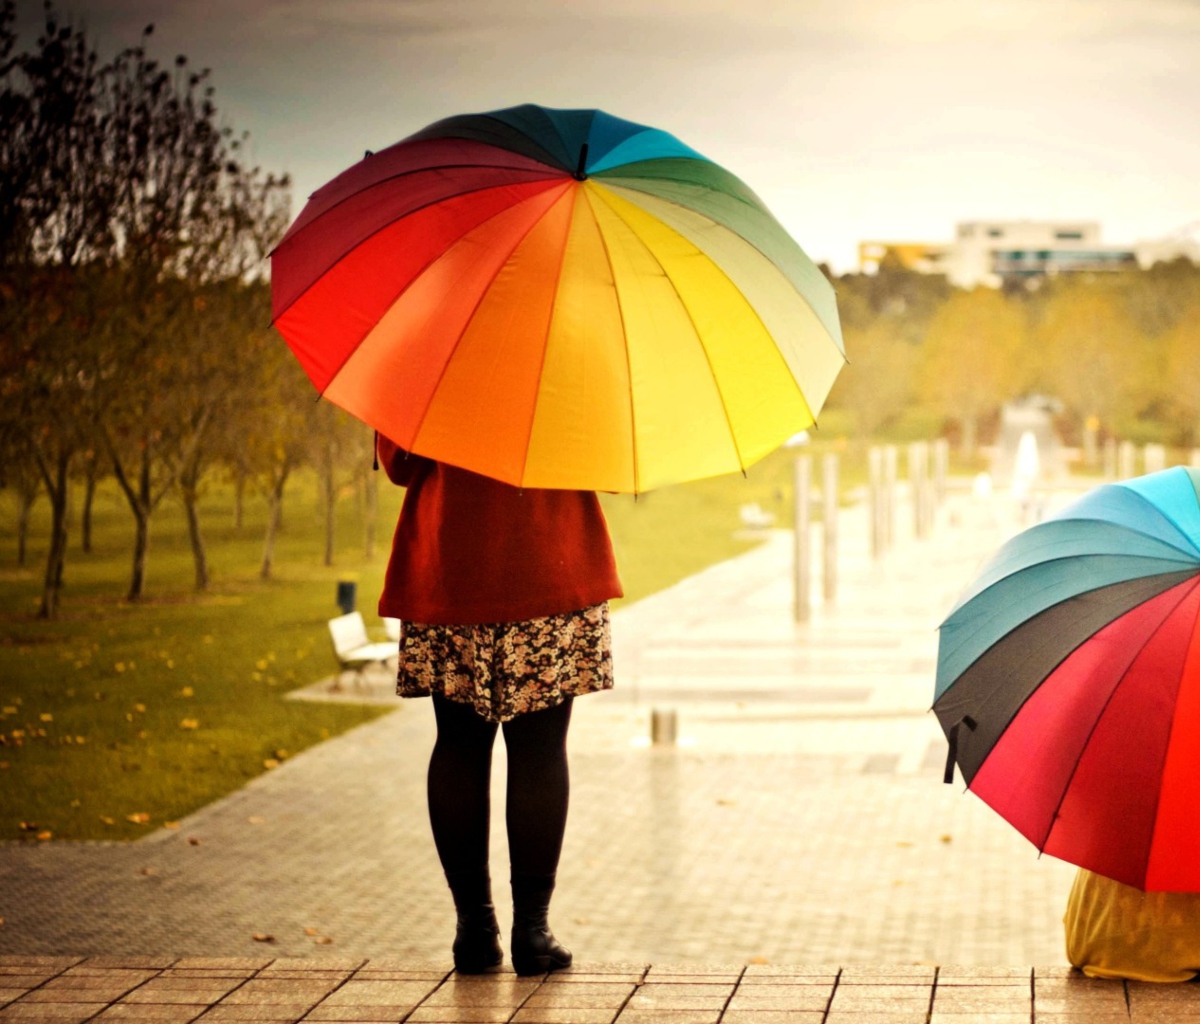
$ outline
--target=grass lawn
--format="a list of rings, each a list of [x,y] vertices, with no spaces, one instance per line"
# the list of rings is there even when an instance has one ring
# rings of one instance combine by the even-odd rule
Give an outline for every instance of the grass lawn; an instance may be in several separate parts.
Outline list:
[[[338,579],[354,578],[368,625],[379,625],[374,612],[401,493],[382,480],[377,553],[369,562],[362,557],[363,529],[354,494],[342,498],[339,508],[337,565],[322,566],[323,528],[313,480],[301,475],[286,498],[274,580],[257,579],[266,506],[249,500],[243,530],[233,530],[231,492],[214,486],[201,506],[213,579],[208,595],[192,594],[192,564],[181,507],[169,498],[154,517],[146,599],[133,606],[122,601],[128,581],[132,518],[111,481],[98,491],[94,513],[94,551],[80,552],[77,522],[73,526],[59,621],[36,620],[48,522],[46,501],[36,506],[26,567],[16,566],[15,496],[0,492],[0,839],[131,839],[186,815],[317,742],[385,713],[375,707],[285,701],[284,693],[328,675],[336,669],[327,634]],[[794,452],[780,451],[750,470],[746,477],[722,477],[639,496],[603,496],[628,602],[658,590],[755,543],[739,537],[738,506],[754,501],[788,525]],[[863,483],[866,463],[862,453],[845,453],[842,489]],[[834,446],[818,444],[811,449],[816,456]]]

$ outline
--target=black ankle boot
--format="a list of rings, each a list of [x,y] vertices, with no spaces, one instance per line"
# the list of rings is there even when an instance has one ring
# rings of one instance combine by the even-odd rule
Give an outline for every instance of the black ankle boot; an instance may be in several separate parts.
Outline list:
[[[527,976],[565,968],[572,964],[572,954],[556,940],[547,923],[548,910],[555,884],[555,875],[543,876],[513,876],[512,884],[514,918],[511,939],[511,951],[513,968],[518,975]]]
[[[455,969],[459,974],[479,974],[502,963],[503,955],[499,940],[499,929],[491,897],[490,882],[486,875],[481,877],[475,873],[448,873],[446,877],[455,903],[457,918],[456,936],[452,947]]]

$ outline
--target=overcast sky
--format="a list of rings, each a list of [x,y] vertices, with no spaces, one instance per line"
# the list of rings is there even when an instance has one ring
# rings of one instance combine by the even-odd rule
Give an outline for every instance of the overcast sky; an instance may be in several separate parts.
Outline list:
[[[1200,217],[1200,0],[533,0],[59,0],[58,7],[89,27],[105,53],[135,41],[146,22],[156,23],[151,50],[167,62],[180,52],[213,69],[219,107],[230,126],[252,132],[255,156],[264,167],[292,172],[299,209],[308,193],[371,149],[378,150],[442,116],[530,102],[563,107],[593,107],[666,129],[740,176],[757,191],[812,257],[852,270],[859,240],[948,240],[956,220],[1082,218],[1101,221],[1106,241],[1127,242],[1164,235]],[[41,14],[39,0],[17,0],[23,25]]]

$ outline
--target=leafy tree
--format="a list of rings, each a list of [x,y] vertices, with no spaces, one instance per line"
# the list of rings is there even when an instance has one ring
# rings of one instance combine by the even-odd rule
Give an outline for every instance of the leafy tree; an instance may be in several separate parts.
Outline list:
[[[1197,300],[1185,313],[1165,339],[1166,380],[1169,387],[1170,404],[1179,428],[1180,439],[1193,446],[1200,446],[1200,300]]]
[[[1093,415],[1107,431],[1118,432],[1135,418],[1153,388],[1154,366],[1149,358],[1151,349],[1111,282],[1083,279],[1059,281],[1046,290],[1037,331],[1041,353],[1041,363],[1038,379],[1041,389],[1060,398],[1082,424]]]
[[[893,326],[883,320],[878,320],[865,327],[848,327],[845,332],[845,341],[850,360],[837,379],[826,403],[827,407],[846,410],[852,414],[856,433],[861,437],[872,437],[898,417],[912,402],[918,350],[915,346],[899,337]]]
[[[1019,385],[1018,356],[1025,331],[1025,319],[1015,303],[997,290],[978,288],[971,291],[956,292],[938,309],[932,320],[923,346],[920,393],[943,417],[958,421],[962,428],[962,450],[968,458],[974,454],[979,420],[1013,395]]]

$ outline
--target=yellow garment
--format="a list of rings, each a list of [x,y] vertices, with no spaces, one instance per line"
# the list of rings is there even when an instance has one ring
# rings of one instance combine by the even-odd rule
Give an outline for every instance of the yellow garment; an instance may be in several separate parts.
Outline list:
[[[1200,893],[1145,892],[1080,868],[1071,891],[1064,920],[1068,960],[1092,978],[1122,978],[1153,982],[1191,981],[1200,971]]]

